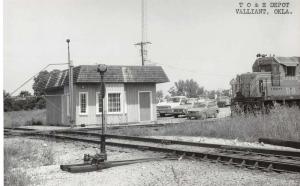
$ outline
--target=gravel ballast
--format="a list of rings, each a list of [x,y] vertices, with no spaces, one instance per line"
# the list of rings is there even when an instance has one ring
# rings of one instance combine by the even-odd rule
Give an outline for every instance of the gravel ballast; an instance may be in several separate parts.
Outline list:
[[[125,185],[131,186],[150,185],[173,185],[234,185],[300,185],[300,174],[289,174],[285,173],[281,174],[272,172],[264,172],[256,170],[250,170],[206,162],[185,159],[173,160],[157,161],[134,164],[106,169],[101,171],[85,173],[80,173],[74,174],[62,171],[59,167],[61,164],[82,163],[83,154],[95,154],[100,146],[78,142],[64,142],[46,141],[38,139],[22,138],[6,138],[4,142],[13,145],[20,140],[32,141],[37,144],[51,146],[54,152],[55,160],[53,165],[43,166],[33,166],[30,168],[26,168],[26,172],[31,178],[34,185],[44,185],[48,186],[53,185],[94,185],[120,186]],[[162,156],[164,154],[113,147],[107,147],[108,160],[121,160],[154,157]]]

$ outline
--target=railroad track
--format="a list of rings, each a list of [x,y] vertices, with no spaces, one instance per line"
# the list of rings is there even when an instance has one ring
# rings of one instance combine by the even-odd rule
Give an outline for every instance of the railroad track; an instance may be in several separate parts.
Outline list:
[[[213,163],[221,163],[227,165],[232,165],[238,167],[244,167],[250,169],[259,169],[264,171],[287,172],[300,172],[300,151],[289,151],[265,149],[240,147],[214,144],[187,142],[183,141],[148,138],[129,136],[125,136],[106,134],[106,145],[126,148],[130,148],[142,150],[146,150],[164,153],[168,153],[180,156],[194,158],[200,160],[209,161]],[[78,141],[96,144],[100,144],[100,134],[90,132],[65,130],[66,131],[58,131],[42,132],[34,131],[18,132],[18,135],[36,136],[40,136],[58,139],[61,140],[67,140]]]

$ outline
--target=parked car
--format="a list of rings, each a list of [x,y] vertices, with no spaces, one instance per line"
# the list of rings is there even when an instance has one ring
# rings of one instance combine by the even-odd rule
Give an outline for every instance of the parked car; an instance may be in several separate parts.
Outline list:
[[[178,118],[179,115],[186,115],[187,113],[187,111],[188,109],[193,107],[193,105],[197,100],[197,98],[189,98],[185,101],[181,102],[181,104],[177,106],[175,106],[172,110],[172,115],[176,118]]]
[[[162,117],[166,115],[166,114],[173,115],[172,109],[175,107],[180,105],[181,104],[185,103],[187,100],[188,99],[184,96],[175,96],[173,97],[172,97],[168,100],[165,102],[161,102],[157,104],[157,113]]]
[[[209,117],[213,117],[216,118],[218,113],[219,113],[219,109],[216,101],[207,101],[205,102],[198,102],[194,103],[193,108],[188,109],[187,114],[187,118],[189,119],[194,118],[199,119],[197,118],[205,119]]]
[[[221,107],[219,108],[223,107],[230,106],[230,98],[226,96],[221,96],[217,98],[217,103],[218,107]]]

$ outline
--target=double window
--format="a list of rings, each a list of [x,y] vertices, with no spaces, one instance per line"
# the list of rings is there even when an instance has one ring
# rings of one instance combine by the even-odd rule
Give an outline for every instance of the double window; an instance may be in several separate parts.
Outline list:
[[[121,113],[122,111],[122,96],[121,92],[108,92],[107,95],[106,99],[107,103],[107,112],[108,114]],[[80,92],[79,95],[79,113],[80,115],[84,115],[88,114],[88,93],[86,92]],[[102,102],[103,100],[101,95],[100,92],[96,92],[96,114],[101,114],[103,109],[102,106]]]
[[[84,115],[88,113],[87,109],[88,103],[88,93],[86,92],[80,92],[79,95],[79,110],[80,114]]]

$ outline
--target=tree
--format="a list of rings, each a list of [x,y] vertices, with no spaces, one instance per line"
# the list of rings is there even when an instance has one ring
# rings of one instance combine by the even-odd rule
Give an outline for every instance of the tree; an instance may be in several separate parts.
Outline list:
[[[46,102],[44,98],[42,97],[38,97],[36,101],[35,108],[36,109],[42,109],[46,108]]]
[[[222,90],[222,94],[223,96],[227,96],[230,97],[230,90],[228,89],[224,90]]]
[[[166,95],[164,98],[165,100],[169,100],[170,99],[170,95]]]
[[[19,94],[19,97],[24,98],[29,97],[27,96],[31,96],[31,93],[29,91],[23,90],[25,91],[21,91]]]
[[[173,83],[176,85],[172,87],[171,87],[168,92],[172,95],[170,96],[186,96],[190,98],[193,97],[198,97],[204,93],[204,88],[199,86],[199,84],[195,81],[192,79],[187,79],[186,81],[182,80],[178,80],[180,81]]]
[[[163,92],[164,91],[160,90],[156,92],[156,100],[158,104],[163,98]]]
[[[33,87],[32,87],[34,91],[34,95],[39,96],[44,94],[45,87],[50,76],[50,73],[48,71],[41,71],[38,75],[38,76],[34,78],[34,82]],[[55,70],[51,72],[51,73],[57,71],[59,70]]]
[[[208,93],[206,93],[208,98],[211,99],[215,99],[215,95],[217,94],[217,91],[213,90],[209,91],[206,92]]]
[[[4,90],[3,91],[4,108],[4,112],[12,111],[13,109],[13,101],[9,93]]]
[[[185,93],[187,97],[192,98],[199,97],[199,95],[203,95],[204,91],[204,88],[199,86],[197,82],[192,79],[188,80],[186,80],[185,83]]]

